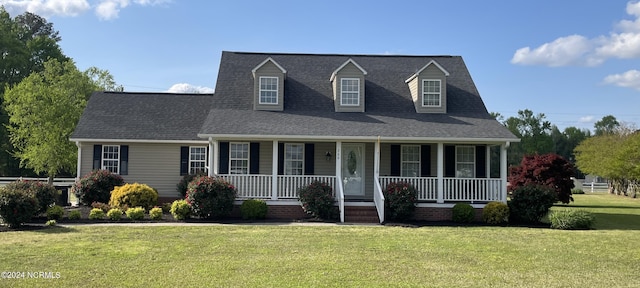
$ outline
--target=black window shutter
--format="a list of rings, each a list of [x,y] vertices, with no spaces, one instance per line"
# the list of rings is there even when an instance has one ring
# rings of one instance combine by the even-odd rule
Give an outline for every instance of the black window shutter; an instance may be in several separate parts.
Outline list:
[[[229,142],[219,142],[219,174],[228,174],[229,172]]]
[[[456,167],[455,156],[456,150],[455,146],[445,146],[444,156],[445,160],[445,177],[455,177],[456,171]]]
[[[259,174],[259,157],[260,159],[259,150],[259,143],[257,142],[251,142],[250,145],[250,154],[249,173],[252,174]]]
[[[476,170],[476,178],[485,178],[486,176],[486,151],[487,147],[485,146],[476,146],[475,156],[476,164],[475,162]]]
[[[102,151],[102,145],[94,145],[93,158],[93,170],[96,170],[101,169]]]
[[[187,146],[181,146],[180,149],[180,175],[187,175],[189,172],[189,147]]]
[[[391,145],[390,150],[390,172],[391,176],[401,176],[401,146],[399,145]]]
[[[120,175],[128,175],[128,155],[129,149],[128,145],[121,145],[120,148]]]
[[[427,177],[431,176],[431,146],[429,145],[421,145],[421,157],[420,161],[421,169],[421,177]]]
[[[278,143],[278,164],[277,162],[278,167],[277,172],[278,170],[278,175],[284,175],[284,143]]]
[[[312,143],[305,143],[304,150],[304,174],[307,175],[314,175],[314,144]]]

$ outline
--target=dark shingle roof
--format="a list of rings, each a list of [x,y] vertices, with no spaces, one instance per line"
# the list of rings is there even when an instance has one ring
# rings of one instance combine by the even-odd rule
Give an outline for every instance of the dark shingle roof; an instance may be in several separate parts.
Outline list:
[[[407,56],[361,55],[295,54],[223,52],[216,87],[216,95],[210,112],[200,131],[200,135],[302,136],[370,136],[397,137],[497,139],[516,140],[515,136],[490,116],[461,57],[457,56]],[[406,80],[433,59],[451,74],[447,79],[447,114],[416,114]],[[350,58],[356,62],[369,73],[365,77],[365,113],[335,113],[330,79],[331,73]],[[284,97],[284,112],[253,111],[253,78],[250,71],[269,56],[287,70]]]
[[[98,92],[94,92],[91,97],[71,138],[72,139],[112,139],[135,140],[203,140],[196,135],[209,111],[214,94],[181,94],[159,93]]]

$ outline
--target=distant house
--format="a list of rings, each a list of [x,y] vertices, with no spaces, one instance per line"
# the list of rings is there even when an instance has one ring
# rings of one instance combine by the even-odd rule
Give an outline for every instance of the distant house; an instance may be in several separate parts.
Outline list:
[[[490,201],[506,201],[507,169],[506,147],[520,140],[490,116],[461,57],[457,56],[395,56],[257,53],[223,52],[214,95],[108,92],[93,94],[71,140],[79,145],[78,176],[100,168],[121,174],[127,182],[144,182],[158,189],[161,198],[168,200],[180,197],[175,187],[182,175],[203,171],[226,178],[238,188],[238,205],[243,199],[258,198],[268,200],[270,217],[283,218],[301,217],[302,213],[297,196],[297,189],[314,180],[327,181],[334,189],[342,221],[358,221],[363,209],[375,216],[375,221],[384,221],[382,189],[392,181],[409,181],[420,191],[416,219],[441,220],[450,218],[450,209],[456,202],[469,202],[478,209]],[[500,163],[491,163],[491,147],[498,147]],[[492,179],[489,171],[493,165],[499,166],[500,176]]]

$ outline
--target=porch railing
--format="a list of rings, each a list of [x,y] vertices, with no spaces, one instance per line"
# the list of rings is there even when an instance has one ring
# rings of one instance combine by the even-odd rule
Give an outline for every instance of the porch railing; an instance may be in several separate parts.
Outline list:
[[[335,176],[302,175],[298,176],[284,175],[280,175],[278,178],[278,186],[277,184],[278,198],[281,199],[298,199],[298,189],[309,184],[314,181],[318,181],[326,183],[331,187],[335,187]],[[335,188],[334,191],[335,194]]]
[[[437,177],[406,177],[384,176],[380,176],[380,181],[379,182],[382,189],[384,189],[389,183],[396,182],[407,182],[413,185],[418,192],[418,201],[437,201]]]
[[[444,189],[443,194],[444,201],[467,201],[472,202],[479,201],[483,202],[490,201],[502,201],[501,193],[502,181],[499,179],[475,178],[444,178]]]
[[[271,192],[272,175],[244,175],[230,174],[228,175],[219,175],[236,187],[237,191],[237,198],[269,199],[272,197]]]
[[[384,195],[380,184],[380,181],[377,176],[375,180],[374,196],[374,200],[378,214],[380,223],[383,223],[385,219],[384,207],[385,207],[384,201],[385,201]]]

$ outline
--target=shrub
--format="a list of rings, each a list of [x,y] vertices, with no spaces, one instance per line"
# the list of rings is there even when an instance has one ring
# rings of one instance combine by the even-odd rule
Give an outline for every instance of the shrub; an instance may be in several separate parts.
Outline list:
[[[187,202],[186,200],[176,200],[172,203],[171,207],[170,212],[175,219],[180,220],[184,220],[189,218],[191,214],[191,207]]]
[[[73,210],[69,212],[68,217],[69,220],[77,220],[81,219],[81,212],[78,210]]]
[[[119,221],[121,218],[123,214],[123,212],[121,209],[117,208],[111,208],[106,214],[107,218],[110,220],[115,221]]]
[[[155,220],[161,220],[163,215],[163,209],[159,207],[155,207],[149,210],[149,215],[150,219]]]
[[[117,186],[122,186],[124,183],[123,178],[119,175],[112,173],[107,170],[95,170],[84,176],[72,186],[73,192],[82,204],[87,205],[97,201],[98,202],[107,203],[110,199],[110,192]]]
[[[326,183],[318,181],[313,181],[308,185],[303,187],[298,190],[299,199],[303,209],[306,213],[316,218],[328,220],[335,217],[334,210],[335,212],[335,199],[333,195],[332,187]]]
[[[104,218],[105,214],[105,213],[102,209],[98,208],[94,208],[90,210],[90,212],[88,218],[92,220],[99,220]]]
[[[176,186],[176,190],[179,192],[182,197],[186,197],[187,192],[189,183],[194,179],[202,176],[206,176],[206,174],[202,172],[201,173],[184,175]]]
[[[550,208],[556,201],[557,193],[552,189],[545,186],[532,184],[520,187],[514,190],[512,194],[511,199],[508,203],[510,214],[510,221],[530,224],[539,223],[542,218],[547,214]]]
[[[161,206],[161,208],[164,214],[165,213],[170,213],[171,209],[172,203],[163,203]]]
[[[47,219],[52,220],[61,220],[64,215],[64,208],[58,205],[56,205],[49,207],[46,212],[47,218]]]
[[[138,207],[140,206],[132,208],[127,209],[125,213],[126,213],[127,217],[132,220],[142,220],[144,217],[145,213],[145,209],[142,207]]]
[[[58,195],[58,191],[50,184],[37,181],[25,181],[20,180],[10,183],[5,186],[7,189],[24,191],[26,193],[30,193],[34,195],[38,201],[39,205],[38,204],[37,210],[34,215],[45,213],[50,206],[54,204],[56,199]]]
[[[385,218],[392,220],[396,220],[400,221],[409,219],[413,216],[416,206],[417,192],[413,186],[407,182],[390,182],[383,192],[385,199]]]
[[[109,204],[113,207],[142,207],[145,209],[149,209],[157,204],[158,196],[158,192],[153,188],[145,184],[133,183],[135,184],[126,184],[122,186],[115,187],[111,194]]]
[[[565,210],[555,211],[549,214],[549,219],[551,223],[551,228],[567,230],[591,229],[595,221],[594,215],[587,211],[570,209],[572,210]]]
[[[57,221],[53,219],[51,219],[45,222],[45,226],[55,226],[57,225]]]
[[[475,217],[475,210],[470,204],[466,203],[458,203],[456,204],[455,204],[452,210],[452,220],[457,223],[469,223],[473,221]]]
[[[109,204],[104,203],[95,201],[97,202],[90,203],[92,208],[97,208],[103,210],[103,212],[107,212],[111,209],[111,205],[110,207]]]
[[[509,216],[509,209],[508,205],[502,202],[490,202],[483,208],[482,217],[484,222],[490,224],[503,224],[508,222]]]
[[[250,199],[244,201],[240,207],[240,211],[243,219],[262,219],[266,218],[268,207],[265,201],[257,199]]]
[[[582,189],[576,188],[571,190],[572,195],[575,194],[585,194],[584,190]]]
[[[571,196],[571,189],[575,187],[572,179],[574,168],[572,164],[561,156],[556,154],[551,154],[523,156],[520,166],[512,167],[509,176],[510,190],[514,190],[526,185],[535,184],[549,187],[556,192],[556,201],[567,203],[574,200]]]
[[[9,184],[3,187],[0,187],[0,217],[4,223],[6,223],[9,227],[14,228],[20,227],[23,223],[31,219],[35,214],[39,207],[39,202],[32,191],[20,189],[12,189]]]
[[[187,203],[189,204],[194,215],[203,218],[212,218],[210,219],[220,218],[229,215],[233,208],[233,202],[236,196],[236,188],[222,178],[217,177],[201,176],[190,182],[186,198]]]

